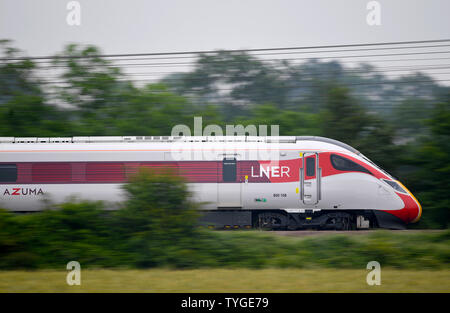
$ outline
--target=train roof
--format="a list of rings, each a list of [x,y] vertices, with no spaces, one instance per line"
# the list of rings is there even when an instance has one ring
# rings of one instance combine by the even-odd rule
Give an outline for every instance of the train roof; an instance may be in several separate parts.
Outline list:
[[[129,142],[133,143],[146,142],[162,143],[175,142],[237,142],[250,142],[281,143],[296,143],[304,141],[310,141],[321,142],[338,146],[346,150],[359,155],[360,153],[358,150],[340,141],[329,138],[317,136],[81,136],[77,137],[0,137],[0,144],[13,143],[27,143],[31,144],[36,143],[43,144],[48,143],[52,144],[65,143],[114,143]]]
[[[296,136],[296,141],[316,141],[328,143],[336,145],[356,154],[360,154],[360,152],[356,149],[340,141],[329,138],[317,136]]]

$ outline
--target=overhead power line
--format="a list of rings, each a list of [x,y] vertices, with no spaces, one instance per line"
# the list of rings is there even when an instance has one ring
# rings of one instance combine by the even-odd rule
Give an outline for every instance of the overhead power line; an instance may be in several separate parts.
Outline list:
[[[430,57],[439,54],[450,54],[450,39],[435,40],[369,43],[339,45],[269,48],[255,49],[221,50],[227,52],[238,52],[255,53],[250,56],[268,56],[300,54],[309,54],[303,57],[275,58],[258,58],[261,62],[292,61],[291,66],[298,66],[305,63],[294,61],[317,60],[338,60],[340,64],[350,62],[357,63],[362,58],[377,58],[371,60],[365,59],[364,63],[381,62],[396,62],[450,60],[450,57]],[[56,70],[45,72],[45,80],[37,83],[61,85],[69,83],[62,74],[64,69],[69,67],[68,63],[40,65],[51,62],[56,58],[62,60],[99,58],[108,59],[112,62],[106,65],[110,67],[122,67],[136,68],[145,67],[174,67],[172,71],[161,72],[157,71],[129,73],[122,72],[123,77],[116,80],[133,83],[157,81],[156,78],[145,78],[149,76],[176,73],[181,73],[175,68],[195,65],[195,61],[177,62],[161,62],[117,63],[115,62],[128,61],[153,60],[198,58],[198,54],[217,54],[219,50],[205,50],[201,51],[195,51],[144,53],[110,54],[86,55],[73,55],[30,57],[22,57],[0,58],[0,62],[12,62],[22,60],[28,60],[39,61],[36,70]],[[392,67],[369,69],[368,74],[378,72],[398,72],[423,70],[426,74],[445,75],[450,73],[434,72],[426,72],[441,69],[448,69],[448,64],[421,64],[413,65],[404,63],[409,65],[396,69]],[[418,84],[437,82],[449,82],[448,78],[423,81],[418,80],[408,81],[365,82],[357,83],[345,83],[349,86],[364,85],[370,86],[374,85],[401,84],[407,83]],[[350,69],[342,67],[342,70],[316,71],[312,73],[314,79],[318,75],[349,73],[366,73],[363,68]],[[347,54],[347,52],[376,51],[382,50],[397,50],[396,53],[354,54]],[[438,51],[397,51],[401,49],[417,49],[419,48],[445,48]],[[271,70],[283,69],[282,63],[272,63]],[[429,57],[419,58],[402,58],[411,55],[424,55]],[[101,65],[81,63],[83,67],[90,68],[96,67]],[[172,81],[187,79],[184,77],[171,77],[167,79]],[[231,63],[239,63],[241,60],[225,60]],[[325,55],[328,53],[345,53],[337,55]],[[215,91],[225,91],[230,89],[219,88]],[[314,81],[310,80],[301,82],[307,84]],[[137,79],[133,76],[139,76],[145,79]],[[227,75],[222,75],[221,78],[227,78]],[[394,56],[398,57],[386,59]],[[311,87],[306,85],[302,87]]]
[[[330,56],[301,57],[299,58],[283,58],[261,59],[259,60],[264,63],[279,61],[290,61],[313,60],[336,59],[351,59],[356,58],[379,57],[404,56],[417,55],[450,54],[450,49],[449,51],[440,51],[418,52],[395,53],[385,54],[354,55]],[[183,67],[195,65],[194,61],[189,62],[162,62],[140,63],[132,63],[110,64],[108,65],[112,67]],[[423,58],[421,59],[413,59],[375,60],[367,60],[364,62],[381,62],[417,60],[421,60],[425,61],[430,60],[436,60],[449,59],[447,58]],[[68,68],[69,66],[65,64],[60,64],[56,65],[45,65],[40,67],[40,69],[47,69]],[[226,61],[233,64],[244,62],[244,60],[228,60]],[[101,66],[99,65],[89,65],[83,64],[82,66],[86,68],[91,68]],[[130,61],[137,61],[138,59],[134,60],[127,60]],[[114,60],[115,62],[120,60]]]
[[[442,66],[417,66],[391,67],[378,68],[370,70],[358,68],[356,69],[348,69],[321,71],[315,71],[311,74],[313,78],[318,77],[325,77],[329,75],[348,74],[353,74],[370,75],[378,73],[407,72],[413,72],[415,73],[421,71],[425,74],[447,74],[449,73],[437,72],[434,71],[439,70],[450,69],[450,64],[442,64]],[[186,77],[185,76],[177,78],[172,77],[168,78],[149,78],[149,80],[162,81],[201,81],[206,78],[199,77]],[[140,76],[148,77],[155,76],[161,76],[161,74],[169,74],[174,72],[131,72],[122,74],[129,77]],[[290,78],[294,79],[291,75],[286,73],[287,74],[281,74],[277,77],[284,78]],[[220,79],[235,78],[235,76],[225,75],[221,75]],[[0,74],[0,76],[15,76],[12,74]],[[95,73],[91,74],[86,77],[95,77]]]
[[[450,44],[443,45],[425,45],[415,46],[389,47],[366,48],[358,49],[350,49],[328,50],[306,51],[300,51],[265,53],[252,53],[251,56],[283,55],[304,54],[334,53],[351,52],[368,51],[387,50],[410,49],[437,48],[450,47]],[[140,57],[130,57],[132,58],[125,57],[121,57],[115,60],[116,62],[120,61],[149,60],[157,60],[180,59],[191,59],[198,58],[198,55],[194,55],[190,56],[177,56],[155,57],[148,56]],[[39,60],[34,63],[39,64],[51,63],[54,60],[50,60],[40,61]],[[221,50],[216,50],[218,51],[213,51],[216,53]]]
[[[409,84],[424,83],[446,82],[450,81],[450,79],[432,79],[428,80],[419,80],[397,81],[375,82],[349,83],[345,83],[345,86],[349,86],[366,85],[370,86],[373,85],[381,85],[400,84],[404,84],[411,83]],[[148,79],[135,79],[131,80],[125,79],[120,79],[116,81],[131,82],[141,82],[139,81],[145,82],[150,80]],[[70,82],[64,81],[45,81],[39,83],[46,84],[67,84]],[[213,91],[230,91],[235,90],[235,88],[214,88]],[[316,83],[311,85],[307,85],[299,84],[298,87],[313,87],[321,85]],[[290,85],[288,86],[281,86],[278,88],[291,88],[294,86]],[[440,73],[443,74],[450,74],[450,73]],[[307,79],[304,83],[308,83]],[[161,92],[167,92],[166,90]]]
[[[251,49],[242,49],[220,50],[224,52],[254,52],[277,51],[301,50],[320,49],[363,47],[398,45],[439,43],[450,42],[450,39],[440,39],[436,40],[408,41],[381,42],[377,43],[367,43],[335,45],[306,46],[292,47],[263,48]],[[113,54],[82,55],[62,55],[57,57],[61,59],[75,59],[98,58],[136,57],[149,56],[178,55],[203,54],[217,53],[219,50],[200,50],[198,51],[163,52],[149,53],[135,53]],[[54,59],[56,56],[36,56],[34,57],[12,57],[0,58],[1,61],[37,60]]]

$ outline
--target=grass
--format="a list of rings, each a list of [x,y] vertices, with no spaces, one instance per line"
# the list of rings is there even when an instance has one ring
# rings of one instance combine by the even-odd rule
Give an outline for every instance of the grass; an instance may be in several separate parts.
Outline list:
[[[446,292],[450,292],[450,270],[421,270],[415,271],[409,270],[381,269],[381,286],[367,286],[366,277],[368,270],[362,269],[246,269],[214,269],[180,270],[157,269],[143,270],[113,270],[95,269],[81,270],[81,286],[69,286],[66,282],[67,271],[42,270],[34,271],[0,271],[0,292],[181,292],[288,292]]]

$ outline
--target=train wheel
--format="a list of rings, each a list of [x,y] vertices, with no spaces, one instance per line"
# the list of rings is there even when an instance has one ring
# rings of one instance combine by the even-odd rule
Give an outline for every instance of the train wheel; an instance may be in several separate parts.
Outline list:
[[[345,217],[344,216],[341,220],[341,230],[350,230],[351,228],[349,218]]]
[[[327,229],[342,230],[350,230],[354,229],[354,225],[353,220],[351,215],[347,214],[342,214],[335,216],[334,216],[329,219],[328,220],[326,226]]]
[[[257,227],[260,229],[270,230],[277,229],[283,229],[287,227],[287,219],[285,215],[279,213],[271,212],[266,212],[258,214],[258,222]]]

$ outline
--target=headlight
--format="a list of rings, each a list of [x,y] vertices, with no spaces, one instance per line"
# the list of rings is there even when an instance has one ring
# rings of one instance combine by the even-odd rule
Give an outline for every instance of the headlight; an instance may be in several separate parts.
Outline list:
[[[400,186],[397,182],[389,180],[383,179],[384,183],[385,182],[392,187],[395,191],[403,193],[408,194],[408,192]]]

